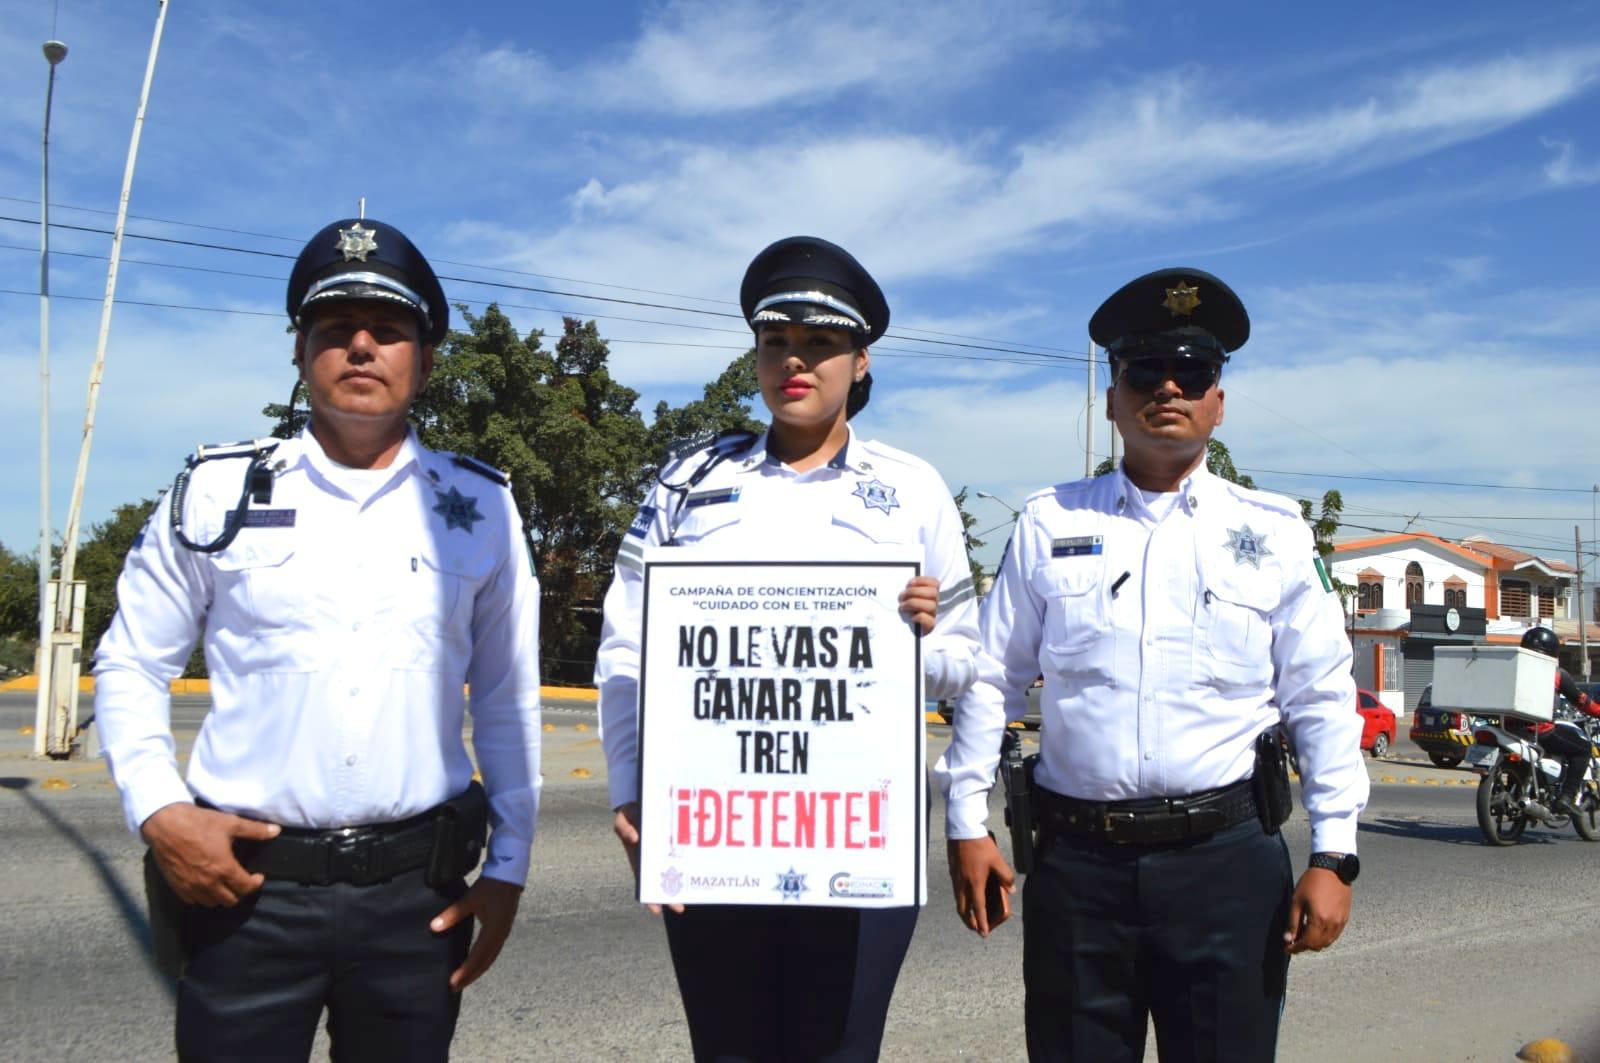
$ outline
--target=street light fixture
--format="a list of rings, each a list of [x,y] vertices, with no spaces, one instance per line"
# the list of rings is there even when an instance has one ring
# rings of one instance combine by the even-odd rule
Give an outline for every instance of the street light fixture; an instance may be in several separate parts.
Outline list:
[[[51,684],[53,614],[49,604],[51,530],[49,496],[49,224],[48,144],[56,68],[67,55],[68,47],[57,39],[43,43],[42,51],[49,67],[45,108],[41,137],[40,268],[40,532],[38,568],[39,616],[39,636],[35,667],[39,688],[36,701],[35,754],[42,755],[45,751]]]
[[[983,498],[999,504],[1011,512],[1014,518],[1020,518],[1020,511],[1015,507],[994,495],[984,490],[977,490],[975,493],[977,497]]]

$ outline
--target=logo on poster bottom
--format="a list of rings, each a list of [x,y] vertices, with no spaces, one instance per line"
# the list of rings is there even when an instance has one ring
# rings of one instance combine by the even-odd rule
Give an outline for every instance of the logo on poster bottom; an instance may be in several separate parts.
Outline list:
[[[676,896],[682,889],[683,877],[680,871],[674,866],[670,866],[660,875],[661,888],[667,896]]]
[[[831,896],[846,898],[885,898],[894,896],[894,879],[887,877],[853,876],[844,871],[833,875],[829,882],[829,892]]]
[[[792,866],[788,871],[778,873],[777,882],[774,889],[781,893],[781,901],[800,900],[803,894],[809,890],[806,884],[806,875],[798,873]]]

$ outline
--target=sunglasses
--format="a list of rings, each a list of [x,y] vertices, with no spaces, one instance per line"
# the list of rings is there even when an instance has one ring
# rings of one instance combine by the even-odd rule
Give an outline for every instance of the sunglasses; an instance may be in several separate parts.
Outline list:
[[[1185,395],[1201,395],[1216,383],[1220,373],[1220,366],[1213,362],[1188,359],[1170,359],[1150,358],[1126,362],[1119,379],[1132,389],[1141,392],[1153,392],[1168,380],[1173,381]]]

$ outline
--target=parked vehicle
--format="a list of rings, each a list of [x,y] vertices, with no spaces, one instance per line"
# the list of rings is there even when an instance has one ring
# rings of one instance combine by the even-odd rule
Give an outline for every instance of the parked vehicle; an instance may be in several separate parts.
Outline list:
[[[1475,725],[1498,722],[1492,717],[1474,716],[1447,708],[1433,708],[1431,701],[1431,684],[1424,688],[1417,704],[1409,734],[1410,739],[1424,751],[1435,765],[1442,768],[1453,768],[1460,764],[1472,745]]]
[[[1038,730],[1042,721],[1040,703],[1043,681],[1041,676],[1025,691],[1025,710],[1021,722],[1024,728],[1031,730]],[[942,700],[937,703],[937,711],[944,723],[949,724],[953,719],[955,703],[949,700]]]
[[[1363,729],[1360,748],[1369,752],[1375,758],[1383,758],[1396,737],[1396,716],[1371,691],[1357,688],[1357,709],[1363,719]]]
[[[1475,744],[1465,754],[1466,767],[1482,776],[1477,793],[1477,820],[1486,843],[1500,847],[1515,844],[1529,825],[1536,822],[1558,829],[1569,821],[1580,837],[1589,842],[1600,840],[1600,770],[1594,757],[1590,760],[1578,797],[1579,816],[1569,817],[1554,810],[1553,803],[1561,773],[1561,760],[1545,753],[1536,742],[1488,722],[1474,729]],[[1592,743],[1600,740],[1600,722],[1585,718],[1583,725]]]

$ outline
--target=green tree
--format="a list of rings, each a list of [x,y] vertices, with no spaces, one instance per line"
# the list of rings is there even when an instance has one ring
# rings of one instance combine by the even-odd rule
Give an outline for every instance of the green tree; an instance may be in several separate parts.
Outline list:
[[[657,404],[654,419],[649,430],[649,454],[655,462],[661,461],[672,448],[687,441],[733,429],[760,432],[765,424],[752,416],[751,398],[760,390],[755,371],[754,348],[732,361],[718,378],[705,386],[702,397],[677,408],[670,407],[664,401]]]
[[[974,552],[984,546],[985,542],[972,535],[972,528],[978,523],[977,519],[967,511],[968,487],[964,485],[953,497],[961,520],[964,543],[974,585],[979,585],[986,574],[981,565],[973,559]]]
[[[146,525],[157,504],[158,499],[149,498],[116,506],[110,518],[93,526],[77,554],[75,577],[86,582],[84,625],[84,661],[88,661],[109,626],[117,608],[116,586],[127,554]]]
[[[34,558],[14,552],[0,544],[0,637],[24,640],[31,645],[37,642],[38,620],[38,569]]]

